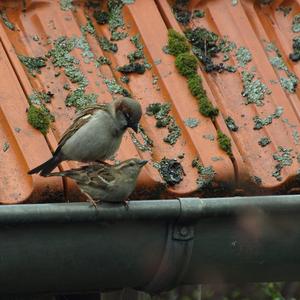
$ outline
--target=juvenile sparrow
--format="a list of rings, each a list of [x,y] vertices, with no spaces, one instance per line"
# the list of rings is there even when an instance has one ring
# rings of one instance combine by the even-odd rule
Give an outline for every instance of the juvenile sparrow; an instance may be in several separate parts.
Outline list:
[[[128,127],[132,128],[136,133],[139,121],[142,115],[142,110],[140,104],[136,101],[128,97],[124,97],[119,99],[115,100],[108,104],[93,105],[86,108],[77,115],[73,123],[66,131],[59,142],[58,146],[52,158],[35,168],[29,171],[28,174],[40,173],[43,177],[48,174],[61,162],[67,160],[74,160],[83,162],[98,161],[102,161],[111,157],[118,150],[124,133]]]
[[[65,176],[71,178],[76,181],[80,189],[94,206],[96,202],[123,202],[127,204],[126,200],[133,191],[135,187],[138,176],[142,168],[147,162],[147,160],[142,160],[134,158],[122,162],[116,165],[111,165],[100,163],[85,166],[76,169],[72,169],[67,171],[50,173],[46,176]]]

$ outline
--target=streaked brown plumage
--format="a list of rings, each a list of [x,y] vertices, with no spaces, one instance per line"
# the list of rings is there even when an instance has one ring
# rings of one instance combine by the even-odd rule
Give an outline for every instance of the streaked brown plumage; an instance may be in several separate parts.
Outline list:
[[[101,163],[84,166],[80,168],[70,170],[62,172],[58,172],[49,174],[46,176],[65,176],[71,178],[76,181],[83,193],[87,195],[91,203],[95,204],[95,202],[124,202],[133,191],[135,187],[138,176],[142,168],[148,161],[134,158],[122,162],[116,165],[110,165]]]

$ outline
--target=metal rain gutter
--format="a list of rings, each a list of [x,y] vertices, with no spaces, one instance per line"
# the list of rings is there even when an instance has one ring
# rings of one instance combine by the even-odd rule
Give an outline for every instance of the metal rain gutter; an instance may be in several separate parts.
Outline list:
[[[300,197],[296,195],[284,196],[246,197],[225,198],[131,201],[128,210],[122,206],[103,204],[96,209],[85,203],[14,205],[0,206],[0,294],[82,293],[93,291],[107,291],[129,287],[154,293],[170,289],[181,284],[196,284],[206,282],[228,282],[294,280],[300,280]]]

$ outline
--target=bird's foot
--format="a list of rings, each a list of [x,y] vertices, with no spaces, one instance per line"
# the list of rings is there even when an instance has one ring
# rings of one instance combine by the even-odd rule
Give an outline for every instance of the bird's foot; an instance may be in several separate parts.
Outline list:
[[[124,200],[122,203],[127,211],[128,209],[129,211],[129,203],[128,205],[129,201],[128,200]]]
[[[97,208],[97,202],[92,199],[88,199],[88,201],[91,205],[92,206],[95,208]]]
[[[97,202],[98,202],[100,201],[95,201],[89,194],[85,193],[86,196],[88,201],[91,205],[92,206],[94,206],[94,208],[97,208]]]

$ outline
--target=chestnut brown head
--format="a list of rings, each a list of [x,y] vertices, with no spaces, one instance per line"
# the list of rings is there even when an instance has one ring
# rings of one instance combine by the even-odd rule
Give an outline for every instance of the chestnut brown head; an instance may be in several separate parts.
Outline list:
[[[127,127],[128,127],[132,128],[136,133],[138,130],[138,124],[141,118],[142,114],[142,109],[140,103],[133,99],[128,97],[124,97],[116,100],[116,112],[121,112],[123,115],[127,123]]]

